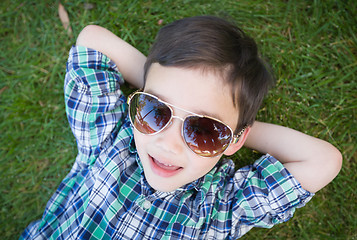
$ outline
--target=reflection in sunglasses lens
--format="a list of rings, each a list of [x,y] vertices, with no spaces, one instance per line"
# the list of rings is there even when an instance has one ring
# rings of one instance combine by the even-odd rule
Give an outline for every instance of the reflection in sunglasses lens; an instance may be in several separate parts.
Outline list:
[[[169,108],[165,104],[161,103],[156,99],[150,96],[141,94],[137,94],[133,97],[130,111],[131,117],[137,130],[145,134],[151,134],[159,131],[166,126],[169,121],[171,116],[171,112]]]
[[[228,146],[230,142],[231,138],[231,134],[229,129],[223,124],[219,122],[209,118],[205,117],[194,116],[190,116],[185,120],[183,134],[186,142],[189,147],[196,153],[202,156],[215,156],[221,154]]]

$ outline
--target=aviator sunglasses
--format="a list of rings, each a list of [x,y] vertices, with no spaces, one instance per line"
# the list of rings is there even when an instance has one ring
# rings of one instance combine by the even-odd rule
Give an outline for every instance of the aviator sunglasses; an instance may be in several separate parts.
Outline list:
[[[171,124],[174,117],[183,121],[181,134],[187,146],[195,153],[200,156],[207,157],[213,157],[223,153],[232,142],[236,142],[245,130],[245,127],[236,135],[234,135],[232,129],[221,121],[212,117],[200,115],[180,108],[163,101],[151,94],[140,91],[136,91],[128,97],[129,113],[130,120],[135,129],[143,134],[152,135],[159,133]],[[184,118],[173,115],[173,108],[175,108],[190,114]]]

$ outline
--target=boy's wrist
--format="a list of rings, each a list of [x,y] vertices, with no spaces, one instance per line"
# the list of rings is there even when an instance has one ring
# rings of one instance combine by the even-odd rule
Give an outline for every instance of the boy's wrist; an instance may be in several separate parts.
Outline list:
[[[143,70],[146,58],[142,53],[128,43],[123,40],[108,30],[102,27],[94,25],[89,25],[82,30],[77,39],[76,45],[79,45],[94,49],[101,52],[111,59],[117,66],[126,81],[138,88],[142,88],[144,83],[143,74]]]

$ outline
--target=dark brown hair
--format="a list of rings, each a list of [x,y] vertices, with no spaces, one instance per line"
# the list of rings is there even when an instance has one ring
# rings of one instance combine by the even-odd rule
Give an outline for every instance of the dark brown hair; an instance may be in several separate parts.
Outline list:
[[[235,133],[239,132],[244,126],[252,125],[263,100],[274,80],[270,70],[259,56],[257,46],[254,40],[246,35],[244,32],[233,24],[223,19],[212,16],[199,16],[197,17],[185,18],[174,22],[162,28],[159,32],[147,58],[144,69],[144,79],[146,79],[151,64],[158,63],[163,66],[170,66],[186,68],[193,68],[206,69],[220,72],[223,76],[225,83],[231,85],[233,102],[234,106],[239,108],[239,117],[237,126]]]

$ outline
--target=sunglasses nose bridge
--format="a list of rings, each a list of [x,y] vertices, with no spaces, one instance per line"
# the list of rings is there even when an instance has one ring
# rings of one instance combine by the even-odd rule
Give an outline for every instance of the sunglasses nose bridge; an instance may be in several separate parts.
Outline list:
[[[178,119],[182,121],[183,123],[184,119],[181,117],[172,115],[172,119]]]

